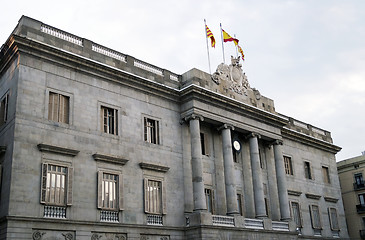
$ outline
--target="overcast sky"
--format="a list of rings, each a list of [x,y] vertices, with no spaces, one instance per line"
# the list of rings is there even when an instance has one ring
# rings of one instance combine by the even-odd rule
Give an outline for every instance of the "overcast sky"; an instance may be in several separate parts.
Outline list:
[[[334,144],[343,148],[336,156],[337,161],[360,155],[365,148],[365,0],[269,0],[265,1],[249,0],[182,0],[176,1],[168,0],[160,1],[116,0],[62,1],[15,0],[6,2],[0,15],[0,44],[4,44],[22,15],[34,18],[45,23],[160,67],[181,74],[193,68],[209,72],[204,23],[205,18],[218,43],[215,49],[209,48],[212,73],[223,60],[219,24],[222,23],[223,29],[232,36],[236,35],[246,56],[243,69],[251,86],[259,90],[261,94],[274,100],[276,109],[279,112],[331,132]],[[225,62],[230,63],[230,56],[236,54],[232,43],[225,43]]]

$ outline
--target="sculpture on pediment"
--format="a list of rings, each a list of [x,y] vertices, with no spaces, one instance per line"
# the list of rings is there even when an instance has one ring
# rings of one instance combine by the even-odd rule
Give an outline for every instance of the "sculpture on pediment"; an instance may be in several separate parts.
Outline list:
[[[243,71],[242,70],[242,65],[238,62],[240,61],[240,57],[235,58],[231,55],[231,64],[229,65],[222,63],[218,65],[216,72],[214,72],[212,76],[212,80],[218,85],[225,82],[229,86],[228,89],[233,91],[239,94],[243,94],[247,95],[247,89],[249,89],[250,88],[247,77]]]

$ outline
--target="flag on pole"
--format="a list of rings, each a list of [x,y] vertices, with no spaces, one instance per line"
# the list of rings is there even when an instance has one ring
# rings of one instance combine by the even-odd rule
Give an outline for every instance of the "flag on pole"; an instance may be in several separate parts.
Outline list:
[[[236,46],[238,45],[239,40],[230,36],[229,34],[222,29],[223,37],[223,41],[226,42],[233,41]]]
[[[242,49],[238,44],[237,46],[238,50],[241,54],[242,57],[242,61],[244,61],[244,54]]]
[[[211,31],[208,27],[209,26],[205,25],[206,29],[206,36],[208,39],[209,37],[211,41],[211,45],[214,49],[215,47],[215,39]]]

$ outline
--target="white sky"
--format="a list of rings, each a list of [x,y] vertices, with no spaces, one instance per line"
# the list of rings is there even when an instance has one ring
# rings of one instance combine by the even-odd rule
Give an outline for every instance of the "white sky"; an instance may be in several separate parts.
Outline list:
[[[365,22],[365,0],[359,0],[200,0],[142,0],[109,0],[69,1],[12,0],[4,4],[0,17],[0,44],[5,43],[21,16],[25,15],[89,40],[179,74],[194,68],[209,72],[204,25],[204,17],[217,42],[215,49],[210,48],[211,70],[215,71],[217,65],[223,61],[219,24],[222,23],[223,29],[232,36],[237,35],[246,57],[243,66],[251,86],[259,90],[261,94],[274,100],[277,111],[331,132],[335,144],[344,148],[336,155],[337,161],[360,155],[365,149]],[[226,64],[230,62],[230,55],[236,54],[232,43],[224,43]]]

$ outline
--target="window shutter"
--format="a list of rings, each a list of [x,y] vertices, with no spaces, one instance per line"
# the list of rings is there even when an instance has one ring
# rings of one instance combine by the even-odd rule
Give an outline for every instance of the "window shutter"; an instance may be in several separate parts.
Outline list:
[[[162,199],[162,214],[167,214],[167,204],[166,193],[166,189],[165,182],[163,181],[161,181],[161,186],[162,194],[161,199],[162,197],[161,201]]]
[[[156,144],[160,144],[160,140],[159,125],[159,121],[155,121],[156,127],[155,132],[156,130]]]
[[[148,186],[148,179],[144,179],[144,211],[147,213],[149,213],[149,201]]]
[[[310,165],[311,179],[314,180],[315,180],[314,172],[313,171],[312,164],[310,164]]]
[[[54,101],[54,94],[50,92],[49,93],[49,97],[48,112],[48,118],[49,120],[53,120],[53,113],[54,109],[53,111],[54,105],[53,107]]]
[[[67,170],[67,204],[68,206],[72,205],[73,197],[73,188],[72,190],[73,182],[73,169],[72,167],[68,167]]]
[[[147,141],[148,140],[147,133],[147,119],[145,116],[144,121],[144,141]]]
[[[114,110],[115,116],[115,120],[114,118],[115,124],[114,125],[115,129],[114,134],[117,135],[118,135],[118,110]]]
[[[59,121],[65,123],[69,124],[69,97],[61,95],[60,94],[60,98],[59,117]]]
[[[118,177],[119,190],[118,194],[119,200],[119,210],[123,210],[124,208],[124,201],[123,186],[123,178],[122,174],[119,174]]]
[[[41,172],[42,170],[41,185],[41,192],[40,201],[41,203],[45,203],[46,201],[46,188],[47,178],[47,174],[48,164],[44,163],[42,163]]]
[[[97,176],[97,208],[100,209],[103,207],[102,196],[102,191],[103,177],[103,173],[102,171],[98,171]]]
[[[213,188],[211,191],[211,195],[212,203],[211,201],[212,209],[212,214],[215,214],[215,196]]]

